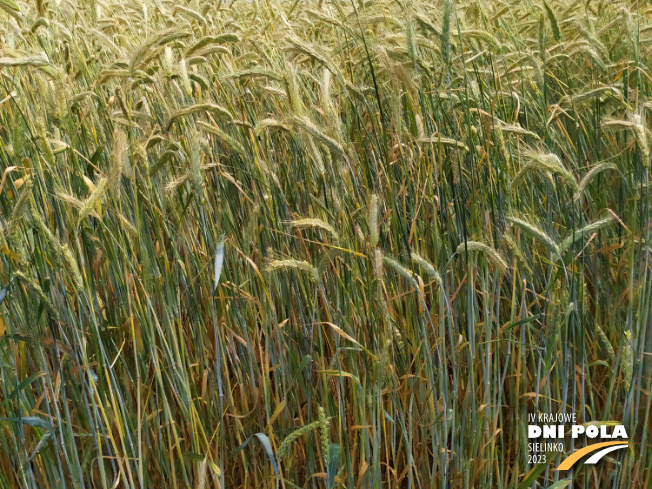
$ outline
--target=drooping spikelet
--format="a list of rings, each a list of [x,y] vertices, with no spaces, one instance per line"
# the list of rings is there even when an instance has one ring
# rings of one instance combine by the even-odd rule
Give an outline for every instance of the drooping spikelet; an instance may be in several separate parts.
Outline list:
[[[169,193],[174,191],[180,186],[190,180],[190,170],[184,174],[174,179],[169,181],[165,186],[165,191]],[[201,176],[201,172],[209,169],[217,167],[216,163],[212,162],[212,163],[201,165],[199,169]]]
[[[310,154],[311,155],[317,169],[318,174],[323,177],[326,173],[326,170],[322,156],[313,138],[309,135],[307,135],[306,140],[307,147]]]
[[[71,249],[67,244],[63,244],[60,249],[67,271],[71,274],[75,291],[78,292],[83,288],[83,279],[78,266],[77,261],[73,255]]]
[[[374,253],[374,269],[377,280],[382,280],[383,276],[384,269],[383,264],[383,256],[381,251],[379,248],[375,248]]]
[[[532,271],[526,258],[518,245],[510,234],[504,234],[504,238],[505,242],[509,248],[514,254],[519,261],[525,268],[528,273],[532,274]]]
[[[211,114],[229,121],[233,121],[234,119],[233,115],[225,108],[216,104],[208,103],[203,103],[185,107],[173,113],[168,120],[166,129],[169,129],[173,124],[179,120],[192,114],[203,112],[210,112]]]
[[[35,205],[31,205],[31,222],[37,232],[41,235],[50,251],[52,252],[52,261],[58,265],[60,265],[63,259],[62,255],[61,244],[57,238],[50,230],[37,210]]]
[[[525,129],[519,125],[515,124],[504,124],[500,126],[500,130],[504,133],[509,133],[532,137],[533,138],[539,140],[541,139],[539,135],[531,131]]]
[[[424,137],[424,127],[422,118],[419,114],[415,114],[416,127],[417,131],[417,137],[420,139]]]
[[[329,465],[330,445],[330,438],[329,429],[330,423],[329,418],[326,416],[324,408],[320,406],[318,407],[320,438],[321,444],[321,448],[323,455],[325,467]]]
[[[636,42],[638,30],[634,21],[632,15],[630,11],[627,7],[623,7],[621,11],[622,15],[624,30],[627,38],[631,44],[635,46],[637,44]]]
[[[508,166],[511,165],[511,157],[508,151],[503,131],[501,125],[495,123],[493,133],[497,143],[500,154]]]
[[[122,214],[120,214],[120,221],[122,225],[122,226],[132,238],[137,237],[138,233],[138,232],[135,226]]]
[[[200,52],[207,46],[218,44],[235,43],[239,41],[239,39],[237,35],[230,33],[214,36],[206,36],[202,38],[186,50],[186,56],[189,56],[196,52]]]
[[[647,133],[644,121],[642,115],[634,113],[630,113],[630,120],[632,121],[634,129],[634,133],[641,155],[643,165],[646,167],[650,167],[650,151],[647,138]]]
[[[592,89],[570,96],[564,96],[560,102],[560,103],[570,103],[570,105],[576,105],[589,102],[594,100],[597,98],[611,98],[623,101],[623,94],[617,88],[610,86],[604,86]]]
[[[372,247],[376,247],[378,243],[379,239],[378,208],[379,199],[377,194],[373,194],[370,201],[368,222],[370,235],[369,240]]]
[[[545,61],[547,56],[545,41],[545,30],[544,15],[541,13],[539,17],[538,32],[538,41],[539,53],[541,60]]]
[[[287,70],[287,87],[288,97],[292,111],[299,117],[303,115],[305,111],[304,105],[299,94],[299,84],[298,75],[296,69],[293,65],[289,64]]]
[[[590,46],[600,53],[601,57],[605,59],[609,59],[609,51],[603,43],[598,37],[595,33],[594,28],[587,29],[579,23],[576,23],[575,26],[581,35],[586,39]]]
[[[158,51],[157,47],[180,38],[187,37],[189,34],[176,27],[172,27],[155,32],[149,37],[139,46],[135,49],[131,57],[129,65],[129,70],[133,73],[143,65],[147,63],[151,56]]]
[[[89,197],[83,202],[83,206],[80,210],[78,219],[77,226],[79,226],[85,218],[89,216],[95,209],[96,205],[102,198],[107,188],[108,182],[106,178],[102,177]]]
[[[441,275],[437,272],[432,264],[424,258],[417,254],[412,251],[411,256],[412,261],[419,265],[427,274],[430,278],[436,282],[443,289],[443,281]]]
[[[528,172],[535,170],[557,174],[573,188],[573,190],[577,190],[578,185],[575,177],[562,164],[558,156],[554,154],[539,153],[530,151],[525,153],[524,157],[529,160],[515,176],[512,182],[512,187],[520,184],[524,179]]]
[[[544,1],[544,7],[550,23],[554,38],[556,42],[561,42],[561,34],[559,26],[554,12],[545,0]]]
[[[22,186],[23,188],[13,208],[7,227],[7,236],[10,243],[15,244],[20,224],[25,214],[29,208],[32,195],[32,188],[33,184],[31,180],[27,180],[27,182]]]
[[[108,185],[111,195],[115,198],[119,198],[120,192],[120,180],[124,171],[124,167],[128,164],[127,159],[128,142],[126,134],[119,125],[116,125],[113,136],[112,147],[108,180]]]
[[[43,291],[38,282],[21,271],[14,271],[12,274],[13,277],[20,279],[20,281],[30,288],[33,293],[38,297],[45,309],[55,321],[59,321],[59,313],[48,296]]]
[[[43,154],[44,158],[49,165],[54,166],[55,164],[55,157],[52,149],[49,142],[45,127],[45,123],[41,119],[37,119],[36,123],[38,132],[39,146]]]
[[[188,96],[192,96],[192,84],[188,75],[186,60],[182,58],[179,63],[179,72],[183,88]]]
[[[414,66],[418,65],[417,64],[417,48],[415,39],[416,35],[415,33],[414,24],[410,18],[407,22],[406,34],[407,46],[408,50],[408,54]]]
[[[167,76],[171,78],[173,67],[173,56],[172,49],[170,46],[166,46],[164,51],[163,66],[165,68]]]
[[[607,66],[604,61],[600,55],[596,50],[591,47],[585,47],[578,51],[585,55],[588,58],[603,72],[607,71]]]
[[[281,129],[285,131],[289,131],[291,130],[290,126],[286,124],[282,121],[270,118],[265,118],[267,119],[260,120],[256,125],[254,129],[254,134],[257,136],[261,134],[264,129],[268,128],[272,128]]]
[[[294,431],[284,439],[279,446],[277,451],[276,456],[279,460],[283,458],[288,450],[291,444],[296,440],[305,434],[312,432],[312,431],[321,427],[321,424],[319,420],[317,420]]]
[[[465,249],[469,251],[476,251],[485,253],[501,270],[505,271],[507,268],[507,264],[501,255],[493,248],[489,246],[484,243],[475,241],[466,241],[466,243],[462,242],[457,248],[456,253],[462,253]]]
[[[57,192],[55,195],[58,199],[69,204],[78,209],[80,209],[84,206],[84,202],[70,195],[63,192]],[[93,215],[93,210],[90,215]]]
[[[339,240],[339,235],[332,226],[328,223],[320,219],[312,218],[306,218],[304,219],[294,220],[289,223],[294,228],[300,229],[309,228],[318,228],[323,230],[327,232],[337,241]]]
[[[594,177],[598,175],[601,171],[612,170],[618,171],[618,168],[616,164],[606,161],[594,166],[582,179],[579,184],[578,189],[574,197],[575,200],[579,200],[585,190]]]
[[[566,251],[573,243],[591,235],[594,232],[612,223],[616,218],[610,213],[608,216],[587,225],[582,228],[568,234],[562,241],[560,247],[560,253]]]
[[[0,58],[0,67],[14,67],[27,66],[36,67],[45,66],[49,64],[48,58],[45,53],[39,53],[30,55],[17,57],[4,57]]]
[[[419,290],[419,286],[417,281],[413,273],[402,266],[402,265],[392,258],[387,256],[383,256],[383,262],[404,278],[414,288]]]
[[[262,77],[271,79],[280,83],[286,83],[286,77],[282,74],[275,71],[259,67],[253,67],[244,70],[238,71],[229,75],[228,74],[229,78],[255,78]]]
[[[637,143],[641,156],[644,167],[649,167],[650,163],[650,151],[647,139],[645,124],[642,115],[631,112],[628,115],[628,120],[612,119],[603,120],[602,127],[615,130],[628,130],[632,131]]]
[[[345,157],[345,153],[343,147],[336,141],[325,134],[318,128],[316,127],[314,123],[305,117],[299,117],[293,116],[291,120],[293,124],[308,133],[312,137],[328,148],[332,153],[340,157]]]
[[[428,19],[421,14],[417,14],[415,18],[421,30],[427,33],[431,33],[439,37],[441,34],[439,29]]]
[[[376,365],[376,382],[379,386],[383,387],[386,377],[386,373],[389,366],[391,358],[390,353],[391,340],[387,339],[384,343]]]
[[[322,69],[322,75],[320,97],[321,106],[325,113],[330,114],[332,109],[331,92],[330,93],[331,83],[331,71],[326,68]]]
[[[221,142],[233,151],[233,152],[245,157],[246,153],[244,147],[240,143],[240,142],[217,126],[200,121],[199,120],[197,124],[209,133],[215,135],[219,140]]]
[[[521,229],[539,241],[552,251],[559,255],[559,245],[545,232],[533,224],[513,216],[506,216],[506,219],[514,224],[518,225]]]
[[[179,12],[204,25],[206,24],[206,19],[198,12],[190,8],[184,6],[178,3],[174,5],[173,15]]]
[[[437,134],[430,137],[419,138],[417,141],[420,143],[448,146],[465,151],[469,151],[469,147],[462,142],[449,137],[445,137],[440,134]]]
[[[625,384],[625,391],[628,392],[631,387],[633,372],[632,347],[632,335],[630,330],[623,332],[621,351],[621,367]]]
[[[605,128],[615,130],[633,130],[633,123],[630,121],[619,119],[613,119],[609,118],[602,121],[602,127]]]
[[[566,289],[562,287],[561,281],[558,281],[552,295],[553,299],[549,306],[549,312],[546,316],[545,326],[543,331],[544,343],[549,353],[556,351],[556,344],[559,340],[563,326],[567,324],[570,316],[575,308],[574,304],[568,300],[568,294]]]
[[[208,463],[207,465],[208,458],[206,457],[199,462],[199,466],[198,468],[196,481],[194,489],[205,489],[207,484],[207,475]]]
[[[450,61],[450,42],[451,32],[450,34],[452,12],[454,3],[453,0],[444,0],[444,9],[442,22],[441,41],[441,53],[444,64],[448,65]]]
[[[319,275],[319,271],[309,263],[305,261],[293,259],[286,259],[284,260],[273,260],[269,262],[266,267],[266,271],[270,272],[274,272],[282,270],[289,270],[291,269],[305,271],[313,281],[318,283],[320,280]]]
[[[615,360],[615,353],[612,345],[604,331],[602,327],[596,322],[595,325],[597,335],[604,347],[607,352],[608,360],[611,365]]]
[[[14,116],[12,126],[12,143],[13,155],[17,156],[22,158],[26,143],[25,133],[24,133],[22,121],[17,118],[17,116]]]
[[[200,169],[201,169],[201,139],[199,133],[194,133],[189,142],[188,167],[188,176],[192,185],[193,190],[198,197],[203,194],[203,181]]]

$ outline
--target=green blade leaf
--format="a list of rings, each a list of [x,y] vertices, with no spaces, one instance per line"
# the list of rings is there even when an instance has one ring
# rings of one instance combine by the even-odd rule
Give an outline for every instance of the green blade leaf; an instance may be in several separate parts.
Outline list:
[[[37,372],[26,379],[20,383],[14,391],[8,395],[6,400],[0,404],[0,407],[2,407],[8,403],[15,397],[26,387],[36,380],[44,376],[48,375],[47,372]]]
[[[535,482],[538,477],[549,465],[548,463],[542,463],[535,465],[532,469],[527,475],[521,482],[516,489],[524,489],[528,488]]]
[[[548,489],[564,489],[570,485],[571,481],[570,479],[564,479],[555,483],[547,488]]]
[[[213,292],[217,287],[223,266],[224,252],[224,235],[222,235],[219,240],[217,247],[215,259],[214,283],[214,287]]]

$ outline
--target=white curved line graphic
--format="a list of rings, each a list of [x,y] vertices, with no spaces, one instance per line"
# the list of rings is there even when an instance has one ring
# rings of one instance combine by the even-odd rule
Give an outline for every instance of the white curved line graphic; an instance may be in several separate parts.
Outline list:
[[[584,464],[596,464],[602,457],[611,452],[620,449],[629,447],[625,444],[621,445],[612,446],[605,448],[599,451],[590,457]]]

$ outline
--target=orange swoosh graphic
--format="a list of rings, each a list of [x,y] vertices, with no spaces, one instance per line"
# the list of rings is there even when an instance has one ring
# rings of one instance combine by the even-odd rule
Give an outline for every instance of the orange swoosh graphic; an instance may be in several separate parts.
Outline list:
[[[563,461],[556,469],[556,471],[565,470],[569,470],[579,459],[588,454],[601,448],[616,445],[621,445],[626,444],[626,441],[617,441],[615,442],[604,442],[591,445],[577,451],[576,451]]]

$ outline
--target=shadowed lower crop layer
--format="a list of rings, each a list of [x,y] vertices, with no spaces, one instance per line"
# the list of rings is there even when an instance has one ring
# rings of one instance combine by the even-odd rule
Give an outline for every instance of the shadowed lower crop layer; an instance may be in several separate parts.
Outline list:
[[[486,488],[545,487],[572,476],[572,488],[650,488],[652,355],[650,264],[650,111],[652,107],[652,9],[648,4],[617,1],[533,2],[293,1],[39,1],[27,3],[2,0],[0,75],[0,301],[0,488],[316,487]],[[577,413],[578,423],[615,420],[626,425],[630,446],[593,466],[577,466],[573,473],[553,471],[564,454],[550,454],[547,464],[533,467],[528,458],[527,413]]]

